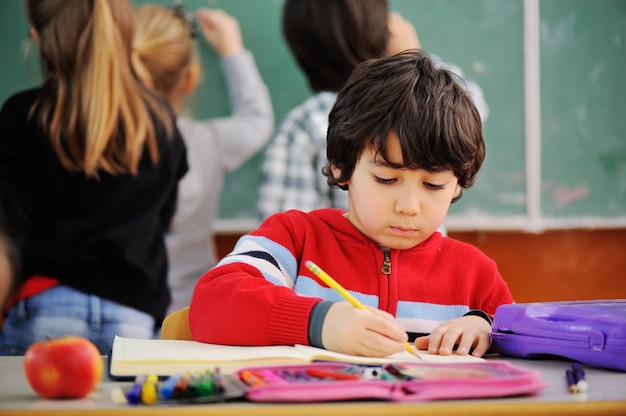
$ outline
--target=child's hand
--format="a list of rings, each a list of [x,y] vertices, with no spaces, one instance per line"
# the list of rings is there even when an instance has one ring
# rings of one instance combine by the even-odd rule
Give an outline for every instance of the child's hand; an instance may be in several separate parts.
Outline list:
[[[473,346],[472,356],[482,357],[490,346],[491,341],[490,334],[492,329],[490,324],[482,317],[470,315],[457,318],[445,322],[439,326],[428,336],[420,337],[415,340],[415,346],[419,349],[428,349],[429,353],[443,355],[450,355],[457,344],[456,351],[458,355],[467,355]]]
[[[421,47],[416,31],[411,22],[407,21],[398,12],[392,12],[388,17],[388,27],[390,34],[387,46],[387,53],[390,55],[394,55],[400,52],[410,49],[420,49]]]
[[[206,40],[222,58],[239,52],[244,49],[241,33],[238,21],[233,17],[221,10],[217,9],[208,9],[204,8],[196,11],[195,15],[201,27],[204,36]]]
[[[366,310],[356,308],[347,302],[336,302],[331,307],[325,317],[322,329],[322,341],[326,349],[348,354],[375,357],[382,357],[404,350],[408,337],[403,328],[398,325],[393,316],[386,312],[373,308]]]

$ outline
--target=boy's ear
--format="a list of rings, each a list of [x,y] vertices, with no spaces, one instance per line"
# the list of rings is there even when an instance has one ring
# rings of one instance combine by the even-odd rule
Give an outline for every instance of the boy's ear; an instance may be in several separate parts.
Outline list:
[[[333,175],[334,178],[336,178],[340,177],[342,173],[341,169],[337,167],[334,165],[331,166],[331,171]],[[339,182],[338,184],[340,187],[341,188],[345,190],[347,189],[347,182]]]
[[[183,83],[182,90],[183,94],[190,94],[194,92],[197,86],[200,77],[201,69],[200,63],[194,60],[191,64],[185,76]]]
[[[457,184],[453,199],[455,199],[459,197],[462,191],[462,189],[461,185]]]
[[[340,168],[338,168],[335,164],[331,165],[331,171],[333,175],[334,178],[340,177],[342,172]]]

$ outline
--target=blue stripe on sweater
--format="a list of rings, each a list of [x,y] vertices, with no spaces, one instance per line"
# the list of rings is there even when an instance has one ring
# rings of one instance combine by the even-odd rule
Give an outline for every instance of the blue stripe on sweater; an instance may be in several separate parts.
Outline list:
[[[403,301],[398,303],[396,315],[396,319],[401,326],[408,332],[426,334],[430,333],[442,323],[451,319],[463,316],[470,309],[464,305],[441,305],[418,302],[411,302]]]
[[[424,320],[445,321],[459,317],[464,315],[470,309],[465,305],[442,305],[420,302],[398,301],[396,316],[400,319],[413,319]]]
[[[285,286],[293,288],[294,286],[297,270],[297,264],[291,252],[281,245],[265,237],[247,235],[240,238],[232,252],[221,260],[216,267],[234,263],[243,263],[248,264],[258,269],[265,279],[276,285]]]
[[[314,280],[306,276],[299,276],[294,289],[298,294],[307,296],[323,298],[323,299],[331,301],[344,301],[346,300],[333,289],[326,286],[321,286]],[[348,292],[364,305],[376,307],[378,306],[378,296],[364,294],[348,290]]]

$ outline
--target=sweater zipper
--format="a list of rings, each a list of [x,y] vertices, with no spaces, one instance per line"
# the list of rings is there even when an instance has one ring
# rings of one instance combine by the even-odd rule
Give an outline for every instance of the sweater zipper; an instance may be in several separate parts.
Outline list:
[[[390,275],[391,271],[391,262],[390,251],[386,250],[382,253],[384,253],[384,260],[380,270],[385,275]]]

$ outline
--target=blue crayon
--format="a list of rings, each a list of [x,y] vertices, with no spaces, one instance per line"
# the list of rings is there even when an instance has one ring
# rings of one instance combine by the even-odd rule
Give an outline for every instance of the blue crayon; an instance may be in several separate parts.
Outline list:
[[[588,390],[588,383],[585,378],[585,373],[582,367],[579,363],[574,363],[572,366],[573,373],[576,383],[579,392],[584,392]]]
[[[579,392],[578,388],[574,374],[574,371],[571,369],[567,369],[566,372],[566,377],[568,384],[568,388],[570,392],[571,393],[577,393]]]
[[[173,399],[175,386],[177,385],[178,381],[181,376],[180,374],[175,374],[164,380],[159,388],[158,393],[159,398],[163,400],[168,400]]]
[[[134,386],[133,384],[132,388],[126,393],[126,398],[128,403],[133,405],[140,403],[141,399],[141,393],[143,384],[145,380],[145,375],[140,375],[135,378]]]

